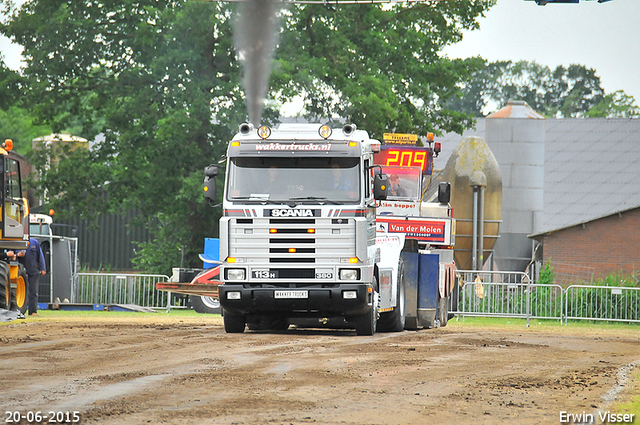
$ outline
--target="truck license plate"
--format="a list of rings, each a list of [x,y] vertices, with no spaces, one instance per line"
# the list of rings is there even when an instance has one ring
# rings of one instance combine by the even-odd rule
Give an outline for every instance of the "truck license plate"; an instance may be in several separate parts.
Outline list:
[[[276,290],[274,293],[274,298],[279,299],[304,299],[308,298],[308,290]]]

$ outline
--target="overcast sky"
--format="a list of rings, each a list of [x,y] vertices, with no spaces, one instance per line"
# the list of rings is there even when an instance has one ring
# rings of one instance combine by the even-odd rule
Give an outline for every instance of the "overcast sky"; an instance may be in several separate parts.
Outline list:
[[[583,0],[578,4],[562,4],[537,6],[534,1],[522,0],[498,0],[496,5],[480,21],[480,30],[466,33],[463,41],[445,50],[448,57],[467,57],[479,55],[489,61],[504,60],[522,60],[535,61],[553,68],[558,65],[581,64],[596,70],[607,93],[623,90],[640,104],[640,0],[615,0],[605,3]],[[21,46],[12,45],[5,37],[0,37],[0,50],[9,68],[17,69],[20,65]]]
[[[579,4],[549,4],[545,6],[537,6],[534,1],[516,0],[498,0],[496,5],[480,21],[480,30],[466,33],[462,42],[446,49],[445,53],[452,58],[464,58],[478,55],[490,61],[505,60],[521,60],[534,61],[553,68],[559,65],[581,64],[596,70],[606,94],[621,90],[635,98],[636,104],[640,104],[640,0],[614,0],[604,3],[581,0]]]

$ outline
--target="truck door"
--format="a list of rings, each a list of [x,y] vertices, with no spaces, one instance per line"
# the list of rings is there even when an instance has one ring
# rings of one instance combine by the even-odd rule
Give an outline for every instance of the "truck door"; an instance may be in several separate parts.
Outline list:
[[[4,157],[1,162],[3,178],[2,185],[2,191],[4,198],[2,208],[2,239],[18,239],[22,240],[25,233],[24,223],[26,222],[26,210],[22,196],[20,165],[18,161],[12,158]]]

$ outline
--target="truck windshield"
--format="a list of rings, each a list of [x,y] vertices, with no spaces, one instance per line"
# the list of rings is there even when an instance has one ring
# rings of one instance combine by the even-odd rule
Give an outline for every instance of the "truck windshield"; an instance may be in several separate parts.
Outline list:
[[[293,200],[306,202],[351,203],[359,201],[361,190],[359,164],[359,158],[311,157],[312,158],[253,157],[249,158],[232,158],[229,167],[227,194],[227,199],[231,201],[289,201]]]
[[[50,231],[49,226],[50,225],[46,224],[31,223],[29,232],[33,235],[49,235]]]

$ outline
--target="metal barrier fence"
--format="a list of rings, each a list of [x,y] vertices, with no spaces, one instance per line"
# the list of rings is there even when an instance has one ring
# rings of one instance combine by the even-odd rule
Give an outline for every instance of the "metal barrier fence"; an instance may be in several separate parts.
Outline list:
[[[636,322],[640,323],[640,288],[572,285],[566,289],[566,295],[565,314],[566,320],[581,320],[632,322]]]
[[[133,274],[115,273],[78,273],[74,276],[71,303],[111,304],[135,304],[143,307],[158,308],[166,308],[169,304],[171,293],[157,291],[155,286],[157,282],[167,282],[169,278],[163,275]]]
[[[563,321],[572,320],[635,322],[640,323],[640,288],[576,285],[564,289],[558,285],[543,285],[532,283],[528,275],[522,272],[509,272],[456,270],[457,284],[450,301],[449,312],[461,316],[515,317],[530,319],[550,319]],[[187,298],[174,299],[171,293],[156,290],[156,283],[169,281],[169,277],[162,275],[112,273],[78,273],[74,275],[71,299],[71,303],[112,304],[131,304],[158,309],[165,308],[184,308],[187,304]]]
[[[459,291],[457,310],[449,310],[463,317],[469,316],[513,317],[531,319],[557,319],[562,320],[563,292],[562,287],[555,285],[540,285],[532,284],[528,275],[522,272],[481,271],[457,270],[456,275],[458,279]],[[449,307],[455,307],[455,301]]]
[[[525,272],[503,272],[456,270],[457,286],[454,292],[449,306],[450,312],[463,318],[467,316],[506,317],[527,318],[527,326],[530,319],[550,319],[564,321],[566,326],[568,320],[586,320],[599,321],[640,322],[640,288],[579,285],[573,285],[565,289],[558,285],[535,284]]]

